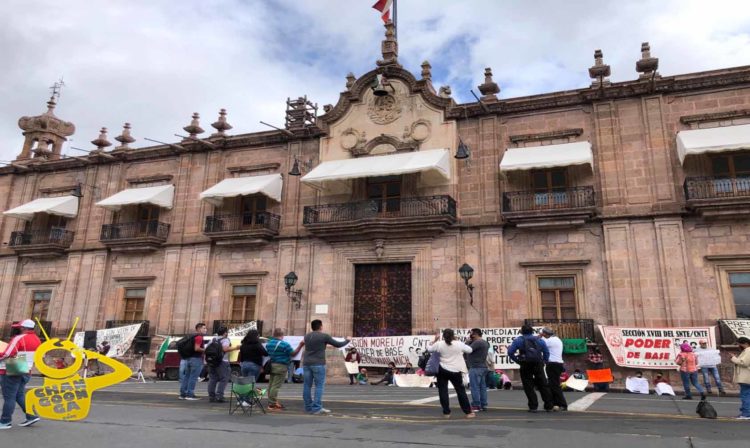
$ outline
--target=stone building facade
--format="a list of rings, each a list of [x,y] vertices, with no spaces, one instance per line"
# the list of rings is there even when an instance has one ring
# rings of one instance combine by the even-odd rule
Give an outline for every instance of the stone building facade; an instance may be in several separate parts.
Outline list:
[[[519,98],[498,99],[499,88],[487,68],[479,102],[456,104],[448,87],[433,87],[430,66],[426,61],[418,78],[400,66],[392,30],[388,24],[382,58],[373,70],[357,78],[350,74],[336,106],[326,105],[322,114],[305,98],[288,101],[286,129],[233,136],[223,110],[207,138],[196,113],[182,141],[135,149],[127,124],[113,149],[105,128],[86,157],[61,157],[61,143],[75,128],[54,115],[54,97],[46,114],[19,120],[26,140],[16,161],[0,169],[0,209],[11,212],[0,219],[0,315],[2,323],[38,315],[57,334],[65,333],[79,316],[81,329],[94,329],[124,321],[149,321],[148,335],[187,333],[196,322],[263,320],[265,328],[283,327],[291,334],[303,334],[310,319],[322,318],[328,331],[339,336],[431,332],[440,327],[503,327],[520,325],[525,320],[573,325],[565,331],[588,335],[590,323],[645,327],[716,325],[716,321],[750,313],[750,140],[735,141],[750,134],[750,66],[663,77],[644,43],[636,80],[613,83],[599,50],[590,71],[591,87]],[[713,131],[715,145],[694,145],[688,131]],[[465,263],[473,267],[470,292],[457,270]],[[289,293],[284,276],[293,271],[298,279]],[[38,200],[31,210],[12,210]]]

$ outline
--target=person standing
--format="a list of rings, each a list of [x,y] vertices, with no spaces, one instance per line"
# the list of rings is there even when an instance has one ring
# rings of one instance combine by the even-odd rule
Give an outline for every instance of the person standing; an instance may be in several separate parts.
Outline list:
[[[549,351],[549,359],[546,365],[546,372],[553,403],[557,410],[567,411],[567,402],[564,396],[561,385],[562,377],[565,371],[562,354],[563,354],[563,341],[555,335],[553,329],[546,327],[542,331],[542,335]]]
[[[0,429],[8,429],[12,427],[11,423],[16,404],[20,406],[21,410],[26,414],[26,419],[18,425],[25,427],[32,425],[41,419],[37,416],[27,413],[26,400],[26,386],[30,379],[30,372],[33,367],[34,353],[42,342],[34,332],[35,324],[31,319],[26,319],[19,324],[21,333],[13,337],[8,345],[0,355],[0,382],[4,402],[0,419]],[[27,367],[24,372],[15,372],[11,376],[5,368],[9,358],[15,358],[25,360]]]
[[[597,346],[588,354],[588,360],[594,370],[604,369],[604,360],[600,350]],[[599,392],[607,392],[609,388],[609,383],[593,383],[595,390]]]
[[[231,373],[231,369],[229,359],[229,352],[239,350],[239,346],[235,347],[231,347],[231,342],[228,337],[228,329],[225,327],[220,327],[217,332],[217,336],[213,339],[212,343],[215,341],[221,345],[223,356],[220,365],[208,365],[209,377],[208,388],[209,402],[225,403],[224,396],[225,389]]]
[[[450,418],[450,400],[448,390],[448,381],[452,384],[457,395],[460,406],[467,418],[475,418],[476,414],[472,410],[463,381],[463,375],[467,373],[467,368],[463,355],[472,353],[472,348],[462,342],[455,339],[455,332],[451,329],[444,329],[442,333],[442,342],[440,333],[437,334],[432,344],[427,347],[428,352],[438,352],[440,364],[436,378],[440,402],[444,418]]]
[[[701,340],[699,343],[699,347],[694,350],[699,359],[699,366],[702,376],[703,381],[707,394],[711,394],[711,384],[709,374],[713,377],[719,392],[719,396],[725,396],[726,394],[724,390],[716,364],[708,360],[708,356],[701,356],[701,353],[710,352],[715,352],[715,349],[709,349],[705,340]]]
[[[185,351],[180,353],[181,358],[179,371],[180,375],[180,392],[179,399],[191,401],[198,400],[194,392],[197,381],[203,367],[203,362],[202,355],[204,351],[203,343],[207,328],[204,323],[199,323],[195,325],[195,333],[188,338],[192,343],[188,345]]]
[[[284,382],[288,373],[289,365],[293,365],[292,358],[296,356],[304,346],[304,341],[300,341],[296,349],[292,349],[291,345],[284,340],[284,331],[280,328],[276,328],[266,345],[266,350],[270,358],[271,368],[268,391],[268,409],[273,410],[282,410],[286,408],[278,401],[278,393]]]
[[[470,343],[468,344],[472,351],[467,357],[467,361],[469,370],[469,384],[471,392],[471,407],[472,411],[486,411],[488,404],[487,393],[488,385],[486,380],[488,371],[487,363],[487,359],[490,346],[488,342],[482,338],[482,330],[478,328],[472,328],[470,334]]]
[[[536,413],[539,405],[535,387],[540,391],[545,410],[549,412],[554,411],[554,404],[544,372],[544,365],[549,359],[549,351],[545,341],[534,334],[534,329],[528,325],[523,325],[520,330],[522,335],[515,339],[508,349],[508,355],[511,360],[519,364],[520,368],[520,374],[524,391],[527,397],[529,412]]]
[[[737,342],[741,351],[739,355],[731,357],[731,361],[735,366],[734,379],[733,382],[740,385],[740,397],[741,403],[740,410],[740,414],[736,419],[745,420],[750,420],[750,340],[746,337],[738,337]]]
[[[263,364],[263,358],[269,355],[261,343],[259,334],[257,330],[251,328],[241,341],[239,358],[241,371],[241,375],[252,379],[257,382],[261,372]]]
[[[690,386],[691,382],[701,396],[701,400],[705,399],[705,393],[698,381],[698,368],[697,357],[693,351],[689,343],[683,343],[680,347],[681,351],[675,360],[676,364],[678,364],[685,392],[684,400],[691,400],[692,396]]]
[[[103,341],[102,344],[97,346],[97,352],[101,355],[106,357],[111,348],[110,345],[111,344],[107,341]],[[94,360],[96,361],[96,375],[101,375],[101,364],[98,360]]]
[[[340,349],[350,343],[351,336],[344,339],[346,340],[340,342],[333,339],[329,334],[323,333],[323,325],[321,320],[316,319],[311,322],[311,332],[307,333],[304,338],[305,353],[303,360],[303,372],[304,377],[303,392],[304,407],[306,412],[317,415],[326,414],[330,414],[330,410],[323,408],[322,401],[326,376],[326,362],[325,355],[327,344]],[[312,392],[313,384],[315,387],[315,395],[313,399]]]
[[[350,347],[347,354],[345,358],[345,362],[355,363],[359,364],[361,361],[361,356],[355,347]],[[350,372],[349,377],[350,381],[350,385],[355,385],[355,378],[358,374],[351,374]]]

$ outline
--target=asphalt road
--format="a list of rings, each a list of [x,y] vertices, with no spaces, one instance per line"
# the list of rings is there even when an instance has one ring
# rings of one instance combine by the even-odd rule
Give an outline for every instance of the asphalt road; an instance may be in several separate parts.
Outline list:
[[[401,447],[506,447],[526,446],[583,447],[587,446],[626,447],[745,447],[750,439],[750,421],[737,421],[727,418],[708,420],[698,418],[694,412],[697,401],[673,400],[669,398],[615,393],[602,395],[571,393],[566,395],[571,406],[582,411],[532,414],[525,412],[525,397],[521,391],[489,391],[490,410],[471,420],[464,419],[454,398],[452,419],[442,419],[435,389],[408,389],[380,386],[328,385],[324,399],[325,406],[334,412],[328,416],[311,416],[303,413],[300,384],[286,384],[282,390],[281,399],[288,409],[279,413],[228,416],[227,404],[210,404],[205,400],[190,402],[177,400],[177,383],[125,383],[95,393],[91,415],[83,422],[43,421],[29,428],[16,427],[0,432],[0,446],[68,447],[209,447],[353,447],[383,447],[395,444]],[[722,397],[711,400],[722,418],[737,414],[738,399]],[[196,394],[205,397],[205,383],[200,383]]]

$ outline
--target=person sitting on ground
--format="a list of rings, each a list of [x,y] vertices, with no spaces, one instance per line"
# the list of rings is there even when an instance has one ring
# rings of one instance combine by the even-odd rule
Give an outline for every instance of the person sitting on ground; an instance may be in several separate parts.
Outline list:
[[[502,388],[504,390],[511,390],[512,388],[512,384],[510,379],[504,371],[499,369],[496,371],[500,376],[498,383],[499,385],[498,389]]]
[[[407,361],[405,367],[400,369],[397,373],[402,374],[414,374],[415,370],[410,362]]]
[[[657,371],[654,378],[653,379],[653,385],[655,386],[660,383],[664,383],[668,385],[671,385],[669,381],[663,376],[663,372],[659,371]]]
[[[362,385],[367,385],[368,383],[368,374],[366,368],[361,368],[359,372],[356,376],[356,378],[357,384]]]
[[[378,385],[384,383],[389,386],[394,385],[394,377],[396,369],[396,366],[394,362],[389,362],[388,367],[383,377],[380,381],[376,382],[371,382],[370,385]]]
[[[304,371],[302,367],[299,367],[293,371],[292,382],[295,383],[303,383],[304,381],[303,377]]]
[[[574,378],[582,380],[585,380],[586,378],[585,374],[579,369],[575,369],[572,376]]]

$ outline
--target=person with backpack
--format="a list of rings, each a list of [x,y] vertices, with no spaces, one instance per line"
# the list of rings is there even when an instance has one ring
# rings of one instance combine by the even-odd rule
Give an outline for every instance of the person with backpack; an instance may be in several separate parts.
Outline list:
[[[284,340],[284,331],[280,328],[275,328],[272,336],[268,341],[265,348],[270,358],[271,368],[268,391],[268,410],[282,410],[286,408],[278,401],[278,394],[287,376],[289,365],[293,364],[292,359],[301,351],[304,346],[304,341],[300,341],[296,349],[292,349],[291,345]]]
[[[224,403],[224,392],[230,376],[231,372],[229,360],[229,352],[238,350],[239,346],[235,347],[231,347],[231,342],[228,337],[228,329],[224,327],[220,327],[215,338],[206,346],[204,352],[206,364],[209,372],[208,392],[209,398],[209,402]]]
[[[203,367],[203,360],[202,355],[204,350],[203,345],[207,328],[205,324],[201,322],[195,325],[195,333],[181,338],[177,343],[177,350],[181,358],[179,371],[180,377],[180,392],[179,399],[191,401],[200,400],[195,395],[194,391],[198,378]]]
[[[0,421],[0,430],[12,428],[11,420],[17,403],[25,414],[25,420],[18,425],[24,427],[32,425],[40,420],[38,416],[31,414],[26,405],[26,386],[31,377],[30,372],[33,367],[35,352],[42,343],[34,331],[36,325],[31,319],[27,319],[18,324],[13,324],[15,330],[21,332],[12,338],[7,346],[0,354],[0,384],[4,401]]]
[[[470,337],[471,341],[468,345],[472,348],[472,352],[467,356],[467,361],[469,369],[469,383],[471,391],[471,403],[472,411],[486,411],[488,406],[487,391],[488,386],[487,382],[488,362],[488,356],[490,345],[487,341],[482,338],[482,330],[478,328],[473,328],[470,332]],[[493,371],[494,369],[494,357],[493,359]]]
[[[561,383],[567,380],[567,375],[563,381],[562,376],[565,372],[563,360],[563,343],[561,339],[555,336],[553,328],[545,327],[542,331],[542,336],[549,351],[549,358],[546,364],[546,371],[548,382],[554,405],[558,410],[567,411],[568,406],[562,388]]]
[[[451,329],[443,329],[441,342],[441,333],[437,334],[432,344],[427,347],[427,352],[439,353],[439,367],[436,377],[440,403],[442,408],[444,418],[450,418],[451,413],[448,386],[448,381],[452,384],[457,395],[461,409],[465,414],[466,418],[476,418],[475,414],[471,407],[463,381],[463,375],[467,373],[467,367],[464,358],[464,354],[469,354],[473,351],[471,347],[455,339],[455,332]]]
[[[534,329],[529,325],[523,325],[520,330],[522,335],[515,339],[508,349],[508,355],[511,361],[518,363],[520,367],[520,374],[524,391],[527,397],[529,412],[537,413],[539,404],[535,389],[539,389],[544,405],[544,409],[548,412],[554,411],[554,404],[544,371],[545,362],[549,361],[549,351],[545,341],[534,334]]]
[[[259,334],[257,330],[251,328],[241,342],[239,359],[240,363],[241,373],[242,377],[250,377],[256,382],[261,374],[263,363],[263,358],[269,355],[261,343]]]

